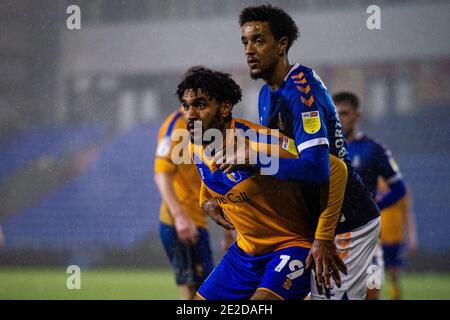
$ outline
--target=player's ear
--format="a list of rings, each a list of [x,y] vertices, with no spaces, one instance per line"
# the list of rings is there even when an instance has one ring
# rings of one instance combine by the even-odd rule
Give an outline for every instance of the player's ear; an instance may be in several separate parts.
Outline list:
[[[232,107],[233,107],[231,103],[229,102],[223,102],[221,108],[221,113],[223,118],[225,118],[229,117],[232,111]]]
[[[284,36],[286,37],[282,37],[279,41],[279,55],[282,56],[286,54],[288,49],[289,42],[288,37]]]

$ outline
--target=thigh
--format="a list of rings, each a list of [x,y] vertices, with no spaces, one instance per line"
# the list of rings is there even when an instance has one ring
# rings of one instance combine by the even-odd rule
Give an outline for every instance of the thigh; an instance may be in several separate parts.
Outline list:
[[[372,266],[372,262],[379,237],[380,223],[380,219],[376,218],[360,228],[344,234],[340,234],[336,236],[336,245],[347,268],[347,275],[341,274],[341,288],[338,288],[332,279],[329,297],[318,293],[314,270],[311,276],[311,300],[323,300],[327,299],[336,300],[365,300],[367,289],[375,289],[381,287],[381,272],[376,267]]]
[[[394,268],[401,267],[405,264],[405,260],[403,256],[403,251],[402,249],[403,247],[401,243],[397,243],[395,244],[383,244],[383,252],[386,268]]]
[[[197,296],[202,299],[209,300],[243,300],[250,299],[260,283],[261,276],[258,268],[249,262],[248,257],[244,257],[240,249],[234,243],[219,263],[200,287],[197,292]]]
[[[207,276],[206,272],[210,273],[212,267],[205,268],[196,253],[196,246],[189,246],[185,245],[179,241],[175,228],[172,226],[161,223],[160,226],[160,236],[164,249],[175,274],[175,278],[177,285],[199,285]],[[197,244],[205,242],[203,240]]]
[[[264,275],[258,289],[269,292],[271,294],[276,296],[280,299],[286,300],[293,299],[304,299],[310,291],[310,270],[305,270],[306,258],[310,249],[299,247],[290,247],[285,249],[279,250],[273,253],[266,266]]]

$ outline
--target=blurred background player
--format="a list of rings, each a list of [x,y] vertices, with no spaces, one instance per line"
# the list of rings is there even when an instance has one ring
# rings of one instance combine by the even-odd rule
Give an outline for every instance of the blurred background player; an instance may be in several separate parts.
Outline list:
[[[417,233],[411,197],[407,189],[406,195],[394,204],[386,208],[381,211],[381,229],[380,238],[382,246],[384,265],[385,269],[390,281],[389,294],[391,299],[398,300],[402,298],[401,288],[399,278],[399,274],[402,268],[405,264],[406,255],[413,254],[417,248]],[[377,194],[377,198],[381,198],[390,191],[385,179],[379,178]]]
[[[349,155],[353,165],[359,172],[366,186],[382,211],[381,239],[383,243],[383,251],[386,268],[390,270],[391,277],[393,281],[392,298],[399,298],[399,291],[397,283],[398,267],[402,264],[400,256],[402,248],[403,232],[402,222],[413,227],[411,215],[409,213],[409,197],[398,165],[392,157],[391,152],[371,138],[361,132],[358,127],[361,117],[359,98],[351,92],[339,92],[333,95],[333,99],[342,123],[345,137],[347,141]],[[379,290],[368,290],[368,299],[379,299]],[[377,198],[377,190],[379,178],[383,183],[384,187]],[[415,240],[415,232],[410,232],[412,246],[414,246]],[[378,253],[378,259],[382,258]],[[381,263],[376,263],[381,267]]]
[[[288,59],[288,51],[299,35],[298,27],[290,15],[280,8],[269,5],[249,7],[242,10],[239,19],[244,54],[253,79],[263,79],[266,84],[261,89],[258,103],[260,124],[278,130],[295,141],[295,145],[301,156],[297,159],[280,159],[279,170],[275,177],[282,180],[295,180],[306,185],[306,190],[327,182],[329,177],[329,168],[328,155],[332,154],[346,163],[348,170],[348,178],[341,218],[334,220],[326,217],[327,223],[319,224],[308,262],[314,262],[317,285],[312,285],[312,299],[364,299],[366,295],[367,280],[368,276],[364,271],[370,266],[378,240],[380,224],[379,210],[365,188],[348,158],[342,127],[331,98],[326,87],[312,69],[298,63],[291,65]],[[333,254],[338,246],[340,256],[346,265],[348,273],[342,277],[342,284],[330,282],[330,273],[336,281],[336,275],[329,272],[329,267],[337,262],[336,258]],[[325,296],[319,289],[325,287]]]
[[[174,164],[172,156],[172,151],[180,137],[175,136],[175,133],[188,134],[182,116],[182,112],[178,110],[169,115],[161,127],[159,132],[154,171],[154,179],[163,200],[160,209],[160,237],[166,253],[175,272],[176,282],[179,288],[180,298],[186,300],[192,299],[198,287],[206,278],[213,269],[213,262],[206,217],[199,205],[199,197],[201,182],[196,166],[192,163]],[[193,67],[186,71],[186,75],[202,69],[202,67]],[[173,155],[182,158],[184,154],[177,154]],[[224,247],[229,244],[223,244]]]

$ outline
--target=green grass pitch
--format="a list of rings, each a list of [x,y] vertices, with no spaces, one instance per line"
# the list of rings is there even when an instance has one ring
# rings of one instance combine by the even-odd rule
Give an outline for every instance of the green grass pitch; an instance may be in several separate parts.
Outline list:
[[[0,299],[148,299],[152,300],[177,299],[177,289],[174,282],[174,278],[170,270],[91,270],[81,271],[81,290],[67,290],[66,281],[69,275],[65,273],[65,269],[0,269]],[[403,276],[403,290],[405,299],[450,299],[450,274],[434,273],[408,273]],[[383,297],[387,297],[384,292]]]

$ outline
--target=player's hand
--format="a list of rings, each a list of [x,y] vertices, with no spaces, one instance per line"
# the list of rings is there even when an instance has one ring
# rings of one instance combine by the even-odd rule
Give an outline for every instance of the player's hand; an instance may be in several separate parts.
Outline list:
[[[333,240],[323,240],[315,239],[307,258],[306,263],[306,269],[310,268],[314,264],[315,268],[316,278],[319,293],[323,293],[323,289],[325,286],[325,290],[329,290],[331,286],[330,282],[331,276],[339,288],[341,287],[341,279],[339,273],[339,271],[347,275],[347,269],[339,255],[337,249]]]
[[[237,143],[243,140],[237,140],[235,137],[234,146],[234,152],[231,154],[227,154],[225,148],[217,151],[214,157],[216,162],[219,166],[219,170],[223,171],[226,174],[239,170],[258,170],[256,163],[250,163],[252,162],[256,162],[256,159],[251,159],[250,154],[250,148],[251,150],[249,139],[244,139],[245,143]],[[233,146],[233,143],[228,145]]]
[[[191,218],[184,214],[181,214],[174,217],[175,228],[179,239],[183,244],[188,245],[194,245],[197,243],[199,235],[195,224]]]
[[[224,213],[222,209],[217,203],[215,199],[211,198],[203,202],[202,207],[204,213],[214,220],[217,224],[224,228],[228,230],[232,230],[235,228],[232,224],[228,219]]]

